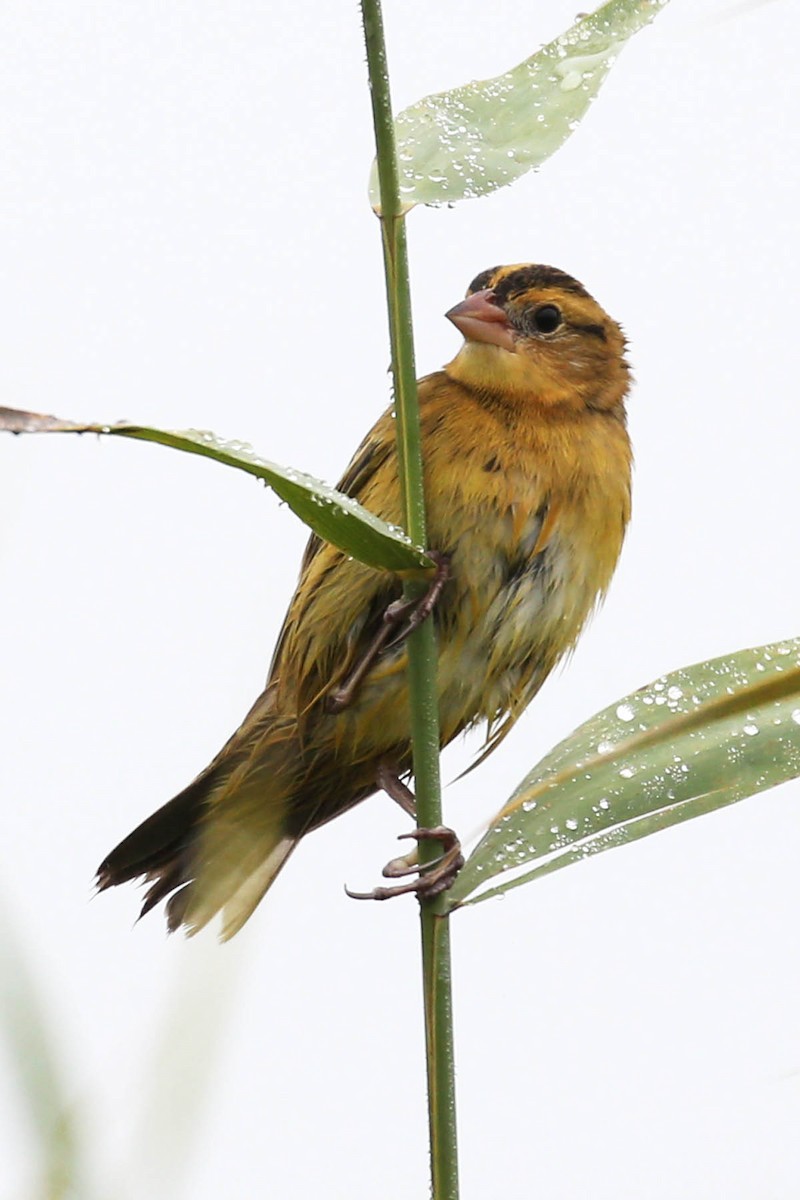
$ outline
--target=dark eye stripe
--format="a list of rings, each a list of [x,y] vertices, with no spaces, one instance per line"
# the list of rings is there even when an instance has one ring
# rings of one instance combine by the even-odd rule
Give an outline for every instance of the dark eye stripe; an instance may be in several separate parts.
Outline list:
[[[607,341],[605,329],[600,325],[588,323],[589,324],[573,324],[574,329],[593,335],[599,338],[603,341]]]

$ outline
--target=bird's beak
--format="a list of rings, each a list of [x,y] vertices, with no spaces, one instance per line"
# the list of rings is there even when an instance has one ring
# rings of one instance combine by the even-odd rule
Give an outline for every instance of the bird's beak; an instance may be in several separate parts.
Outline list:
[[[467,340],[495,344],[511,352],[516,350],[511,327],[503,310],[493,303],[494,292],[489,288],[476,292],[444,314],[459,330]]]

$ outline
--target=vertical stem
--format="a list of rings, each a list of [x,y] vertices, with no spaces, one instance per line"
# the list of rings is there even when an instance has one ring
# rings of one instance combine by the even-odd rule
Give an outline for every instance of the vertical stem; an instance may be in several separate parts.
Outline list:
[[[427,1062],[431,1177],[431,1200],[459,1200],[455,1080],[455,1059],[453,1029],[449,915],[437,915],[428,904],[421,907],[421,922]]]
[[[397,428],[398,460],[406,526],[409,536],[419,545],[427,545],[420,428],[416,386],[405,220],[400,197],[387,62],[380,0],[361,0],[376,143],[381,205],[380,211],[389,318]],[[432,1200],[458,1200],[458,1184],[449,923],[441,898],[421,904],[421,925],[432,1188]],[[436,681],[437,652],[434,624],[429,619],[408,639],[408,666],[413,764],[419,826],[441,825],[438,708]],[[420,844],[420,858],[423,864],[438,853],[433,845]],[[410,594],[420,590],[419,584],[408,584]]]

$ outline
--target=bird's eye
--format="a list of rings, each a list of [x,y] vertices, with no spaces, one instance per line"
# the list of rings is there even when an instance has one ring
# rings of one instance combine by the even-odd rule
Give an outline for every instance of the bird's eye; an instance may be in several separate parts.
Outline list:
[[[559,327],[562,322],[562,315],[560,309],[554,305],[547,304],[542,306],[535,310],[533,317],[534,324],[537,330],[542,333],[552,333]]]

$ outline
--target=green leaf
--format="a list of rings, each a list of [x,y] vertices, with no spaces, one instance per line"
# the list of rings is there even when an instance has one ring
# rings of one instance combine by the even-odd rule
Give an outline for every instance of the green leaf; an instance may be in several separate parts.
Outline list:
[[[592,855],[725,806],[800,775],[800,638],[741,651],[672,672],[597,714],[551,751],[521,783],[473,852],[448,894],[453,908],[475,894],[472,904]],[[485,891],[486,882],[513,869],[515,876]],[[519,868],[532,861],[538,865],[522,873]]]
[[[395,123],[401,198],[406,211],[418,204],[438,204],[487,195],[540,165],[565,142],[587,111],[626,40],[653,20],[667,0],[610,0],[593,13],[579,18],[572,27],[507,73],[426,97],[399,114]],[[380,212],[377,170],[373,163],[369,187],[371,207]]]
[[[55,417],[0,407],[0,430],[15,433],[92,433],[130,438],[153,442],[186,452],[200,455],[239,469],[264,480],[315,533],[347,554],[370,566],[397,572],[433,569],[435,564],[422,549],[416,547],[402,530],[381,520],[355,501],[325,483],[294,469],[282,467],[257,456],[251,448],[242,442],[220,440],[211,432],[190,430],[178,432],[121,422],[110,425],[66,421]]]

